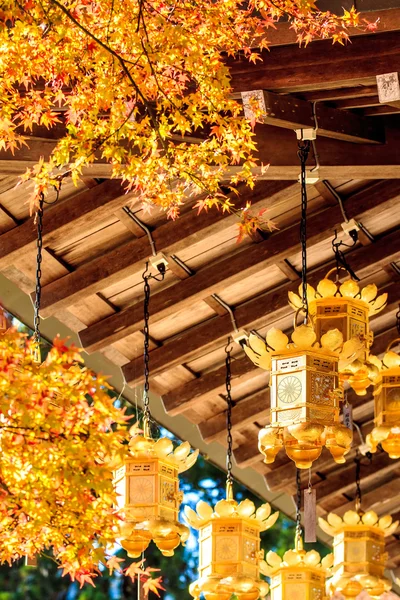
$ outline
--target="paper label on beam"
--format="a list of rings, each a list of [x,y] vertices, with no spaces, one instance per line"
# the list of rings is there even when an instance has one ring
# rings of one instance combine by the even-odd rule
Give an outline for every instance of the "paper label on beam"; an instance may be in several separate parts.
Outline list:
[[[25,559],[25,565],[29,567],[37,567],[38,561],[37,562],[37,557],[36,555],[32,557],[26,556]]]
[[[316,542],[316,490],[312,488],[308,488],[304,490],[304,541],[307,543],[312,543]]]
[[[378,90],[379,102],[383,104],[400,100],[400,88],[399,75],[397,72],[393,72],[376,76]]]

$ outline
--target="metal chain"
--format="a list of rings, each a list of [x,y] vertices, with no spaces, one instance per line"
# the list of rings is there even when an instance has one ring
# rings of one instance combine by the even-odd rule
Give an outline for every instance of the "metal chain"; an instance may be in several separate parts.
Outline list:
[[[356,512],[360,514],[361,508],[362,495],[361,488],[360,480],[361,468],[361,458],[359,454],[359,451],[357,449],[355,458],[356,470],[356,495],[355,504]]]
[[[342,246],[348,248],[353,248],[357,244],[357,240],[353,240],[353,244],[349,245],[338,239],[338,234],[336,229],[335,231],[335,235],[332,241],[332,249],[335,256],[337,275],[339,279],[340,266],[342,266],[349,274],[351,278],[355,281],[360,281],[359,277],[355,273],[346,259],[344,252],[340,249]]]
[[[311,144],[309,140],[302,140],[298,142],[298,156],[300,160],[301,166],[301,216],[300,231],[301,251],[302,269],[301,273],[302,277],[302,295],[303,309],[305,314],[304,319],[304,323],[307,323],[309,310],[308,306],[307,291],[307,219],[307,195],[306,172],[306,164],[310,150]]]
[[[297,547],[301,539],[302,534],[301,519],[301,471],[297,467],[296,472],[296,530],[295,535],[296,545]]]
[[[227,485],[233,485],[232,470],[232,448],[233,444],[232,431],[232,405],[233,405],[231,393],[232,386],[231,385],[231,359],[230,338],[228,338],[228,342],[225,348],[226,356],[225,362],[226,368],[226,389],[227,409],[226,413],[227,423],[227,460],[226,464],[227,472]]]
[[[149,319],[150,289],[149,280],[151,276],[147,274],[148,268],[148,263],[146,263],[146,268],[142,276],[144,283],[144,326],[143,330],[144,336],[144,379],[143,404],[144,422],[149,425],[151,416],[149,406],[149,343],[150,339],[149,334]]]
[[[43,214],[44,194],[41,192],[39,200],[39,205],[36,216],[37,228],[37,248],[36,271],[35,304],[34,302],[34,335],[33,337],[36,348],[36,352],[40,355],[40,322],[41,286],[41,280],[42,272],[41,268],[42,260],[43,234]]]

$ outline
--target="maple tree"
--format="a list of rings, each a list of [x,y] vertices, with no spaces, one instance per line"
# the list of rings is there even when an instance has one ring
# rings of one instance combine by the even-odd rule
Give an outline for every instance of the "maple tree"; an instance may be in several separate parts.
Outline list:
[[[315,38],[331,38],[341,44],[347,40],[349,26],[374,30],[377,25],[365,22],[353,8],[339,16],[319,10],[312,0],[196,0],[2,0],[0,11],[0,148],[13,152],[28,142],[25,134],[63,125],[66,131],[57,142],[48,160],[42,160],[23,177],[35,180],[35,199],[67,174],[77,180],[85,167],[98,160],[110,163],[110,176],[119,178],[148,205],[156,204],[173,218],[178,217],[180,205],[195,195],[203,194],[198,208],[216,208],[232,211],[232,204],[220,186],[221,179],[233,187],[240,181],[254,186],[253,168],[256,164],[256,146],[252,123],[244,117],[242,103],[232,98],[229,70],[224,61],[226,56],[241,54],[250,61],[258,61],[258,48],[268,48],[268,30],[284,15],[297,33],[299,44],[306,44]],[[242,230],[252,229],[252,222]]]
[[[107,391],[109,387],[103,377],[97,376],[82,366],[80,352],[73,346],[67,347],[58,337],[42,365],[34,360],[35,341],[12,328],[0,335],[0,562],[12,562],[24,555],[33,556],[50,548],[62,569],[81,584],[92,583],[101,563],[107,564],[107,552],[117,539],[119,517],[114,507],[115,497],[113,482],[112,464],[123,457],[127,418],[123,409],[116,407]],[[108,564],[115,569],[115,561]]]

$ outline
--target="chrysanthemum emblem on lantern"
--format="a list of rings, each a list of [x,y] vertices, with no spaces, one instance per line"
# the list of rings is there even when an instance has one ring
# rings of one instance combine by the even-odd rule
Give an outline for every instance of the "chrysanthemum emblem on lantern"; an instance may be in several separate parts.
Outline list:
[[[291,344],[286,334],[275,328],[268,331],[265,342],[254,334],[249,335],[248,345],[244,347],[245,352],[256,365],[271,371],[270,384],[271,391],[270,398],[271,424],[259,432],[259,449],[264,454],[266,463],[273,462],[280,449],[284,447],[288,456],[295,461],[297,468],[309,468],[320,455],[324,446],[328,447],[336,463],[345,462],[344,456],[349,451],[353,433],[339,422],[339,403],[342,398],[342,392],[339,386],[338,363],[339,359],[346,360],[348,349],[341,332],[336,329],[327,331],[318,344],[316,334],[312,326],[304,324],[294,328]]]
[[[197,600],[202,593],[207,600],[229,600],[233,594],[240,600],[256,600],[267,595],[269,588],[268,583],[260,579],[260,567],[262,555],[260,551],[260,533],[273,526],[279,515],[278,511],[271,515],[270,504],[263,504],[256,512],[253,502],[247,499],[238,504],[229,494],[228,498],[217,503],[214,509],[202,500],[197,505],[196,512],[185,506],[185,515],[190,525],[199,531],[200,554],[199,579],[188,588],[192,596]]]
[[[391,350],[392,345],[400,343],[400,338],[393,341],[389,346],[387,351],[382,360],[379,376],[374,385],[375,415],[375,426],[371,433],[367,437],[366,441],[370,447],[372,452],[376,452],[379,443],[392,459],[396,459],[400,457],[400,355]]]
[[[365,395],[367,389],[378,375],[379,361],[369,351],[374,337],[369,326],[370,317],[379,313],[387,304],[387,293],[377,296],[378,290],[376,285],[371,284],[361,289],[354,279],[348,279],[342,283],[333,281],[328,277],[337,270],[333,269],[318,284],[316,289],[307,284],[307,297],[310,316],[315,328],[317,339],[321,338],[328,330],[336,328],[342,333],[344,342],[348,342],[349,350],[352,339],[354,343],[354,351],[351,361],[339,362],[339,372],[342,380],[346,380],[358,395]],[[298,295],[293,292],[289,292],[289,304],[296,310],[302,309],[303,303],[301,298],[302,290],[301,284]],[[358,344],[360,340],[362,344]]]
[[[354,600],[363,589],[373,598],[379,598],[385,591],[389,591],[391,587],[390,581],[384,577],[385,564],[388,556],[385,552],[385,537],[392,535],[398,526],[398,521],[393,523],[390,514],[380,518],[373,510],[365,513],[354,511],[347,511],[342,518],[334,513],[329,513],[326,520],[320,518],[319,523],[322,530],[333,537],[334,555],[334,575],[328,582],[329,589],[332,593],[336,591],[343,595],[346,600]]]
[[[282,559],[279,555],[271,551],[267,553],[266,560],[261,562],[260,568],[262,573],[270,578],[271,600],[326,600],[326,578],[330,575],[333,562],[333,555],[329,554],[321,560],[319,553],[314,550],[308,552],[303,551],[301,539],[297,549],[287,550]]]
[[[118,506],[123,512],[123,522],[120,528],[122,537],[121,544],[131,557],[137,558],[144,552],[152,539],[164,556],[171,556],[178,545],[188,539],[189,529],[178,521],[180,505],[184,496],[179,490],[178,475],[191,467],[197,459],[198,451],[191,453],[189,442],[184,442],[174,450],[172,441],[167,438],[161,438],[156,441],[152,439],[145,425],[145,435],[133,435],[129,445],[129,453],[123,465],[115,472],[115,484],[118,497]]]
[[[176,547],[187,540],[190,532],[188,528],[179,522],[178,517],[183,496],[179,489],[179,481],[178,474],[187,470],[197,461],[198,449],[190,455],[190,446],[188,442],[184,442],[174,450],[172,441],[167,438],[153,439],[150,427],[151,419],[149,405],[149,315],[150,289],[149,280],[153,277],[148,272],[148,263],[142,276],[144,284],[144,369],[143,418],[143,434],[139,433],[135,425],[131,430],[132,436],[124,463],[115,471],[114,482],[117,494],[118,507],[121,511],[123,520],[120,527],[121,537],[121,544],[131,557],[136,558],[142,554],[153,540],[164,556],[172,556]],[[161,280],[166,269],[159,267],[160,273],[156,278]]]

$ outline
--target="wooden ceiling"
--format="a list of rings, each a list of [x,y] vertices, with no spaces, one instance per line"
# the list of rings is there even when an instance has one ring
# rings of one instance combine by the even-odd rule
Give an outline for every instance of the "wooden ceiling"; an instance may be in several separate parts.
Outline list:
[[[294,127],[313,126],[313,105],[318,121],[319,182],[309,187],[308,254],[311,284],[324,276],[333,263],[331,244],[335,230],[346,243],[351,241],[341,228],[344,219],[337,197],[342,201],[346,216],[363,224],[357,245],[348,251],[348,260],[363,284],[373,282],[390,294],[387,308],[370,322],[375,335],[375,353],[381,354],[395,334],[395,316],[400,295],[400,103],[379,104],[375,75],[400,71],[400,11],[393,2],[383,3],[380,12],[382,26],[379,34],[357,36],[347,47],[333,46],[330,41],[315,42],[303,50],[292,44],[292,34],[284,24],[273,35],[273,45],[256,65],[229,59],[236,97],[243,91],[264,89],[268,116],[255,130],[261,162],[270,164],[252,191],[240,189],[240,199],[232,198],[238,207],[251,200],[256,210],[264,208],[280,230],[269,234],[260,232],[238,244],[236,216],[211,212],[198,215],[187,204],[179,221],[173,222],[157,211],[145,214],[131,193],[126,196],[119,181],[108,179],[110,168],[101,162],[88,169],[78,187],[65,180],[57,204],[45,206],[42,317],[55,316],[78,334],[88,352],[100,351],[121,368],[130,387],[142,383],[143,360],[142,273],[151,252],[149,237],[140,222],[149,229],[156,248],[169,258],[164,282],[152,281],[151,318],[151,386],[162,397],[167,413],[184,416],[199,427],[204,440],[225,443],[224,346],[234,327],[230,313],[217,299],[232,309],[237,327],[264,333],[272,325],[288,330],[292,325],[292,312],[287,303],[287,292],[299,286],[299,245],[300,192],[297,180],[299,168]],[[17,185],[19,175],[41,156],[47,156],[60,132],[35,131],[27,147],[13,156],[0,151],[0,271],[28,294],[34,290],[36,231],[29,213],[30,184]],[[282,452],[273,465],[264,464],[256,446],[259,429],[268,423],[268,373],[254,367],[237,345],[233,365],[233,427],[236,464],[263,474],[270,489],[294,493],[295,467]],[[326,453],[316,462],[312,475],[321,516],[334,509],[341,514],[352,506],[355,494],[353,457],[361,436],[355,431],[355,443],[345,465],[336,465]],[[399,517],[400,463],[379,452],[370,463],[362,467],[363,507]],[[370,393],[364,398],[351,395],[355,420],[364,438],[373,426],[373,401]],[[400,530],[388,542],[391,569],[400,566]]]

